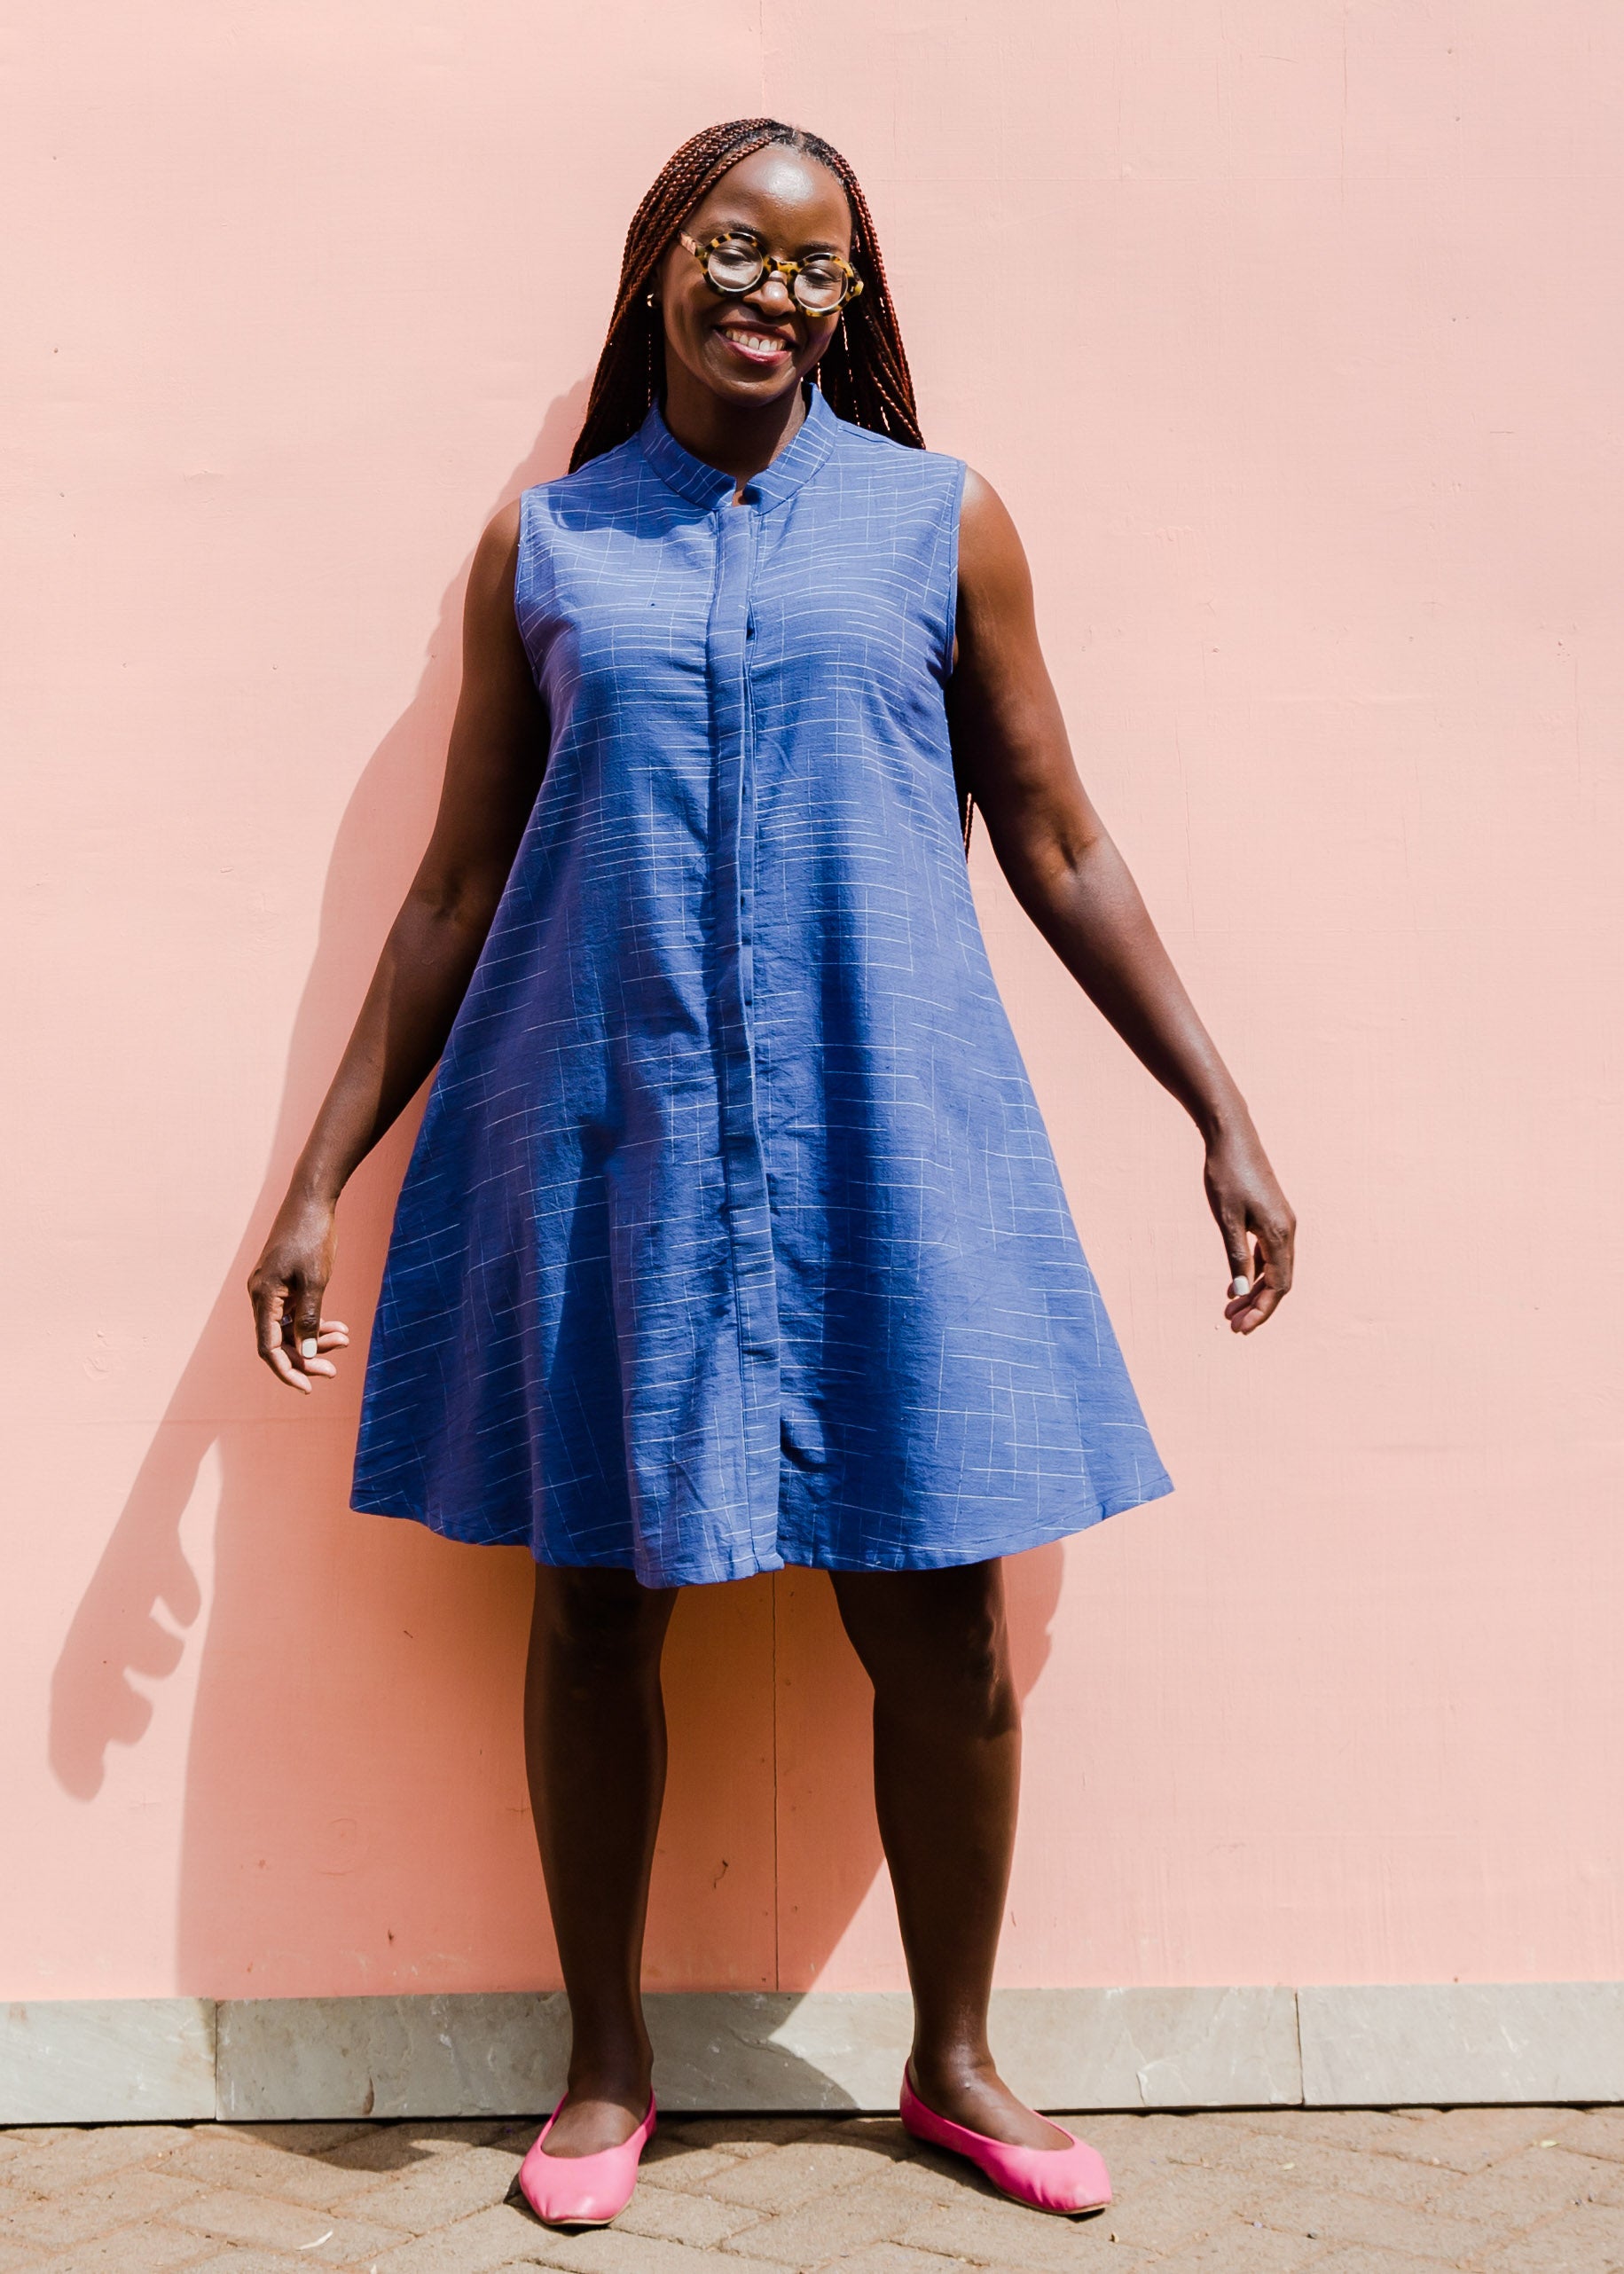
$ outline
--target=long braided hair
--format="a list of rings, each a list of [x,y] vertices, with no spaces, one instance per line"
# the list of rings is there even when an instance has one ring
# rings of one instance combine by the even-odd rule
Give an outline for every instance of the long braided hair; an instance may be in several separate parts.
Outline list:
[[[771,118],[753,117],[719,123],[693,137],[671,156],[642,200],[628,229],[615,309],[592,382],[584,424],[571,457],[570,471],[627,440],[637,430],[659,391],[663,373],[663,338],[659,310],[647,306],[653,272],[688,215],[725,172],[758,149],[777,145],[804,153],[834,175],[845,192],[852,221],[852,259],[864,280],[864,293],[847,305],[819,368],[819,384],[836,415],[917,448],[922,445],[911,377],[867,203],[849,161],[820,137]]]
[[[758,149],[775,145],[803,153],[836,176],[845,192],[852,223],[851,258],[864,281],[863,294],[843,309],[838,326],[818,366],[818,384],[835,415],[914,448],[923,447],[911,375],[875,228],[863,191],[848,160],[820,137],[765,115],[721,122],[690,137],[668,161],[635,212],[627,233],[614,310],[592,384],[584,423],[570,459],[571,472],[631,438],[661,391],[663,376],[663,332],[660,310],[647,305],[652,274],[689,214],[725,172]],[[960,817],[967,851],[974,814],[969,793],[960,789]]]

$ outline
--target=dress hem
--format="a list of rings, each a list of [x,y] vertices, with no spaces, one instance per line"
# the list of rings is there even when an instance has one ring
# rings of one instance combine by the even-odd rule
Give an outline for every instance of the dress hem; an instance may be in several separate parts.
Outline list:
[[[740,1561],[726,1570],[680,1565],[646,1579],[634,1563],[617,1557],[545,1557],[537,1554],[530,1531],[516,1526],[507,1533],[472,1537],[403,1502],[389,1502],[381,1498],[351,1501],[352,1512],[416,1522],[439,1537],[466,1545],[526,1548],[536,1562],[554,1568],[631,1571],[647,1586],[658,1588],[723,1584],[788,1568],[862,1572],[947,1569],[1015,1555],[1075,1535],[1115,1515],[1167,1497],[1176,1487],[1165,1470],[1158,1481],[1099,1502],[1092,1514],[1060,1525],[1025,1532],[989,1550],[962,1554],[919,1554],[859,1560],[812,1551],[798,1554],[793,1547],[775,1561]]]

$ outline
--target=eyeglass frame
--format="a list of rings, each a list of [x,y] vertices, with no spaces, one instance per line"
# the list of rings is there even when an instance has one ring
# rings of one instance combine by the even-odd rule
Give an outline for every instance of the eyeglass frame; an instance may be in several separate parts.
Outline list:
[[[680,231],[676,240],[696,259],[708,286],[721,297],[740,300],[757,290],[765,280],[775,274],[784,280],[786,291],[800,312],[815,318],[840,314],[864,289],[863,280],[849,261],[835,254],[818,254],[815,263],[780,260],[767,253],[751,231],[735,229],[720,231],[702,243]],[[722,244],[743,239],[757,247],[763,265],[760,274],[747,286],[732,287],[718,285],[710,273],[708,263],[710,254]],[[843,272],[847,286],[841,299],[828,309],[808,309],[794,291],[794,278],[812,265],[832,266]]]

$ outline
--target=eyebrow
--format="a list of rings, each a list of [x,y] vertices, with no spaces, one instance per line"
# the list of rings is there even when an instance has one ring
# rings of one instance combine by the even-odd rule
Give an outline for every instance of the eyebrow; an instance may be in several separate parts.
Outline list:
[[[767,241],[765,232],[749,223],[723,221],[710,225],[706,231],[707,236],[744,236],[765,245]],[[800,255],[824,253],[843,258],[839,246],[832,241],[818,239],[806,241],[798,248]]]

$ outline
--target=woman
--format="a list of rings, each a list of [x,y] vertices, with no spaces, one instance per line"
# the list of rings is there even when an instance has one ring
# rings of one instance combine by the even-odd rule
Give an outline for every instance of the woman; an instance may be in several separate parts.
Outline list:
[[[963,860],[973,798],[1020,902],[1100,1010],[1197,1122],[1232,1281],[1226,1316],[1243,1336],[1267,1320],[1291,1284],[1293,1220],[1249,1118],[1077,776],[1037,640],[1024,555],[1002,503],[957,461],[926,452],[871,217],[850,166],[820,139],[761,118],[713,128],[676,153],[632,222],[616,307],[569,474],[497,514],[478,546],[467,599],[464,680],[432,839],[251,1283],[262,1356],[283,1381],[307,1392],[349,1337],[321,1313],[342,1185],[440,1062],[400,1201],[367,1370],[353,1503],[467,1540],[526,1542],[537,1564],[525,1724],[531,1800],[574,2031],[567,2095],[523,2166],[523,2190],[545,2218],[601,2223],[624,2205],[655,2115],[638,1978],[665,1755],[659,1656],[678,1588],[801,1563],[829,1570],[844,1626],[874,1685],[875,1796],[916,2007],[904,2120],[1044,2208],[1086,2210],[1110,2198],[1101,2159],[1016,2100],[993,2066],[985,2020],[1013,1839],[1020,1748],[999,1559],[1169,1490],[1081,1251],[978,930]]]

